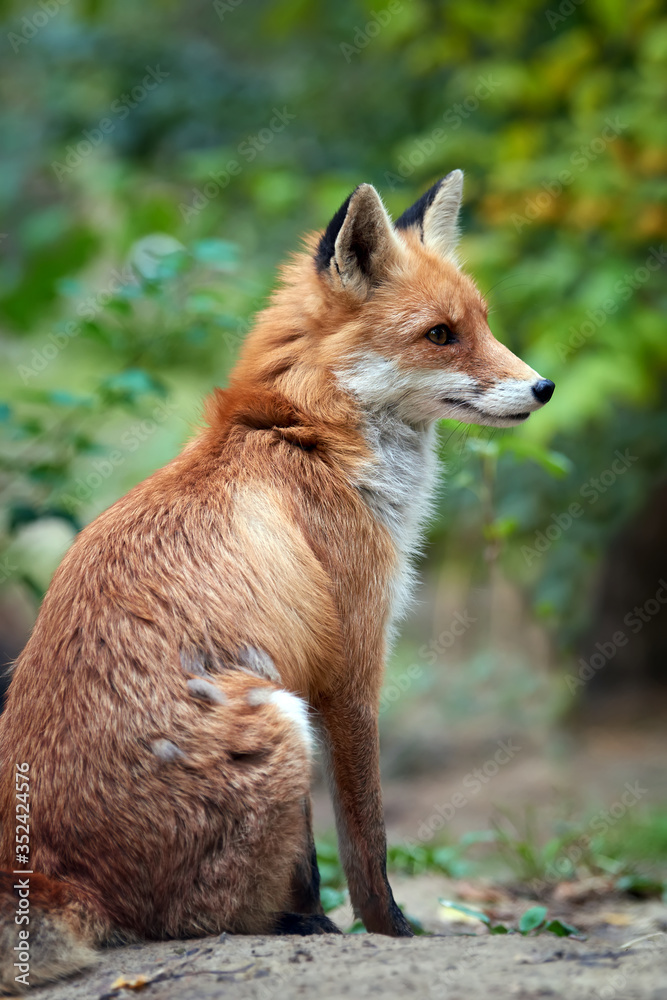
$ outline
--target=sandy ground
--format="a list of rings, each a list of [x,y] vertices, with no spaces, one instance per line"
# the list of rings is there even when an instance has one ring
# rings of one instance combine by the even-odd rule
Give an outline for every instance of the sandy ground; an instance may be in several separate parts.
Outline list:
[[[518,934],[493,936],[477,921],[461,922],[454,912],[439,905],[439,898],[462,901],[512,928],[536,900],[497,884],[454,880],[431,873],[412,878],[391,876],[396,900],[432,934],[402,941],[366,934],[301,938],[223,936],[218,938],[140,945],[102,952],[96,967],[62,984],[30,991],[40,1000],[182,1000],[190,997],[271,1000],[356,998],[486,1000],[492,997],[530,998],[551,997],[568,1000],[667,1000],[667,906],[657,900],[635,901],[612,891],[604,878],[552,887],[548,914],[573,924],[586,940],[544,935],[524,937]],[[454,813],[446,827],[453,838],[471,830],[487,828],[496,802],[520,812],[529,802],[548,826],[563,802],[570,801],[573,812],[617,802],[626,783],[640,781],[646,791],[637,807],[667,800],[662,731],[611,735],[601,732],[583,736],[564,752],[536,751],[526,745]],[[492,757],[496,747],[494,743],[450,757],[446,767],[420,777],[386,781],[384,789],[389,841],[418,838],[423,823],[465,786],[465,775]],[[321,787],[315,793],[316,828],[324,832],[332,826],[331,806]],[[345,906],[331,915],[343,930],[352,926],[352,912]],[[128,986],[113,985],[123,976]]]
[[[497,919],[512,925],[531,902],[485,886],[457,883],[442,877],[426,875],[411,879],[393,877],[396,896],[434,935],[399,941],[366,934],[312,937],[220,937],[189,941],[140,945],[103,952],[96,968],[60,985],[30,991],[41,1000],[120,1000],[140,995],[149,1000],[181,1000],[185,998],[234,998],[240,1000],[289,1000],[300,997],[333,1000],[340,997],[443,998],[450,1000],[488,1000],[489,995],[517,998],[557,997],[572,1000],[593,998],[627,1000],[667,1000],[667,909],[657,902],[634,903],[605,894],[596,897],[594,885],[579,903],[554,901],[549,912],[571,919],[586,936],[585,940],[558,938],[550,934],[526,937],[518,935],[491,936],[477,924],[449,920],[437,897],[463,895],[469,905],[482,906]],[[343,927],[350,914],[340,911],[336,915]],[[479,900],[487,890],[490,901]],[[117,983],[124,976],[126,988]]]

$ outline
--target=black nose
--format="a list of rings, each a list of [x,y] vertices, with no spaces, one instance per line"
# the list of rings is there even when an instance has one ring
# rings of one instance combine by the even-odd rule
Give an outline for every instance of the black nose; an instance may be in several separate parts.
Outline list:
[[[547,403],[552,397],[555,387],[555,383],[548,379],[541,379],[534,384],[532,388],[533,393],[540,403]]]

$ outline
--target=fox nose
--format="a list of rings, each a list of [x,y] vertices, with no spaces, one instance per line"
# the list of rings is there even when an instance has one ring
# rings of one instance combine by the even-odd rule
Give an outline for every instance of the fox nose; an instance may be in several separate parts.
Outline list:
[[[551,399],[555,388],[555,383],[548,379],[541,379],[532,386],[533,393],[540,403],[545,404]]]

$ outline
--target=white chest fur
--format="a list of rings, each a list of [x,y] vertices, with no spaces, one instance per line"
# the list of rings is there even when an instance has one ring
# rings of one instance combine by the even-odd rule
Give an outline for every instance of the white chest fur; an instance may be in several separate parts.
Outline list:
[[[401,369],[394,360],[371,350],[359,355],[336,373],[340,384],[358,400],[364,413],[365,435],[373,457],[354,484],[380,522],[389,530],[396,549],[397,567],[392,586],[389,638],[393,638],[393,624],[404,615],[410,604],[415,584],[414,557],[419,553],[424,527],[431,513],[436,480],[435,429],[432,417],[433,401],[439,391],[432,384],[438,372]]]
[[[355,485],[375,515],[388,529],[396,548],[398,564],[391,597],[391,620],[389,624],[390,638],[396,621],[403,617],[410,605],[416,580],[413,562],[421,547],[424,527],[432,511],[432,503],[436,482],[435,430],[432,425],[426,428],[414,428],[395,416],[389,409],[368,411],[366,419],[366,437],[373,454],[373,461],[369,462]]]

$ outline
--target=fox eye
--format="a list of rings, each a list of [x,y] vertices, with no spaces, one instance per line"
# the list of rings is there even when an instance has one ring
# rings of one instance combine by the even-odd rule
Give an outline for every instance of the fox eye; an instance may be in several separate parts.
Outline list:
[[[431,343],[441,346],[454,342],[456,338],[451,329],[445,324],[439,324],[428,331],[425,336]]]

